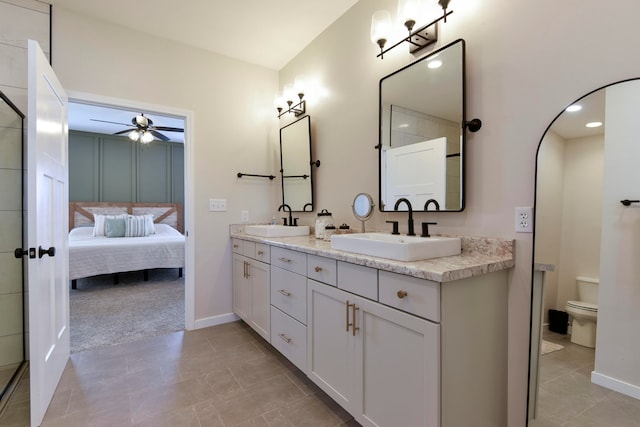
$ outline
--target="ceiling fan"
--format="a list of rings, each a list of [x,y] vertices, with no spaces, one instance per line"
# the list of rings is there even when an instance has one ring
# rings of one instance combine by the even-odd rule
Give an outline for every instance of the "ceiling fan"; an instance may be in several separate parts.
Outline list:
[[[142,113],[140,113],[131,119],[131,125],[123,123],[94,119],[90,119],[93,121],[116,124],[129,127],[129,129],[125,129],[114,133],[116,135],[128,134],[128,137],[133,141],[139,141],[143,143],[150,143],[156,138],[165,141],[169,141],[171,139],[158,131],[173,132],[184,132],[184,129],[175,127],[157,126],[153,126],[153,121]]]

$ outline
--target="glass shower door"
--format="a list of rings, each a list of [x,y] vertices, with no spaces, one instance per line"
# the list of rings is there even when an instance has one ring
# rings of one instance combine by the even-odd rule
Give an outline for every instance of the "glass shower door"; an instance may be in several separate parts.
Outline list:
[[[23,248],[23,115],[0,90],[0,402],[2,402],[14,376],[24,361],[25,357],[24,334],[24,306],[23,263],[21,259],[17,259],[14,252],[16,248]]]

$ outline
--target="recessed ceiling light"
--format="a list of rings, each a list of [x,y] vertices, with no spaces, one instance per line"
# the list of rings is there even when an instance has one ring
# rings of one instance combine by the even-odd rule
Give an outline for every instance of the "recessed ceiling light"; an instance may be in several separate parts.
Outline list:
[[[427,68],[433,69],[438,68],[442,66],[442,61],[438,60],[433,60],[429,62],[428,62],[427,66],[429,67]]]
[[[575,104],[566,108],[566,111],[569,112],[575,112],[580,110],[583,108],[579,105]]]
[[[602,126],[602,124],[603,123],[595,121],[597,122],[591,122],[586,124],[585,126],[589,128],[594,128]]]

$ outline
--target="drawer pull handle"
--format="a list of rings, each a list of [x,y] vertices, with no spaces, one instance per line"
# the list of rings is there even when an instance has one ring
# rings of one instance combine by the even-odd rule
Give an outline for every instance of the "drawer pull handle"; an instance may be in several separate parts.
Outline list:
[[[356,332],[360,329],[357,325],[356,322],[356,317],[357,319],[356,313],[359,309],[359,307],[357,307],[355,303],[352,306],[353,325],[352,334],[354,336],[356,336]]]
[[[401,299],[406,298],[408,294],[407,291],[403,290],[399,290],[398,292],[397,290],[397,297]]]
[[[315,270],[316,273],[318,273],[322,271],[322,268],[320,266],[316,266],[314,270]]]
[[[287,343],[289,343],[293,340],[292,339],[288,337],[283,333],[279,333],[278,335],[281,339]]]
[[[355,306],[355,302],[354,304],[350,304],[348,300],[346,302],[346,332],[349,332],[349,328],[353,325],[350,321],[349,323],[349,309],[351,306]]]
[[[291,261],[291,259],[286,258],[282,257],[278,259],[283,262],[290,263]]]
[[[259,254],[257,255],[262,255],[265,253],[261,250],[260,249],[257,253]]]
[[[232,246],[236,249],[240,246],[236,244],[235,244]]]
[[[290,297],[291,295],[291,293],[284,290],[285,289],[281,289],[279,290],[278,291],[278,292],[285,296]]]

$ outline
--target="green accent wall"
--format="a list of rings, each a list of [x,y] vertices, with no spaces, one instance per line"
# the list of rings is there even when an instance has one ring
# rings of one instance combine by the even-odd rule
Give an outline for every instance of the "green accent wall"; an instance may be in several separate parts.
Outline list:
[[[135,143],[124,137],[97,134],[75,131],[69,131],[69,201],[140,202],[156,203],[167,202],[184,204],[184,147],[182,143],[155,141],[149,144]]]

